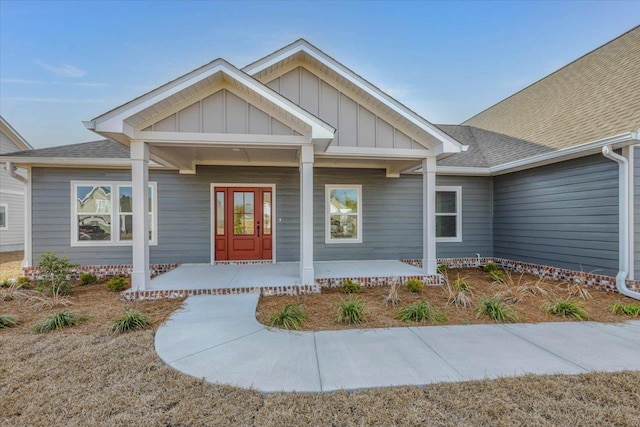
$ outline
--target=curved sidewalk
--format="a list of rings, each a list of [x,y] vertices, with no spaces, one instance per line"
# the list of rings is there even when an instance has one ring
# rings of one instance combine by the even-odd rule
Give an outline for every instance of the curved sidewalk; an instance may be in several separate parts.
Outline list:
[[[437,326],[310,332],[292,332],[268,328],[256,321],[255,314],[259,294],[217,296],[195,296],[187,298],[184,308],[175,313],[158,330],[155,339],[156,351],[163,361],[183,373],[212,382],[253,388],[263,392],[292,391],[314,392],[402,385],[423,385],[438,382],[461,381],[519,375],[564,373],[573,374],[596,371],[640,370],[640,321],[612,324],[589,322],[570,322],[500,325]]]

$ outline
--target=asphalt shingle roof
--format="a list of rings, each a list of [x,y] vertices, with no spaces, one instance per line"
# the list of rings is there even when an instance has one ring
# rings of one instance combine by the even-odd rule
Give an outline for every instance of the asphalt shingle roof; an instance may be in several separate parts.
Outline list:
[[[110,140],[99,140],[90,142],[50,147],[39,149],[3,154],[3,156],[12,157],[32,157],[36,158],[40,157],[59,158],[102,158],[106,159],[123,158],[130,158],[129,148],[117,142]]]
[[[640,126],[640,25],[600,47],[462,123],[546,146],[555,150],[571,147],[623,133],[637,131]]]

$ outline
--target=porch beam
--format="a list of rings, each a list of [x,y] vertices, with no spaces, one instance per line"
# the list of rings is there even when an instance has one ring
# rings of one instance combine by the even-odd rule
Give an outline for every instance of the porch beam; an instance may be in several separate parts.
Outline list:
[[[176,146],[189,144],[193,145],[236,146],[239,144],[248,146],[293,147],[311,143],[310,137],[301,135],[269,135],[214,133],[186,132],[137,131],[134,136],[138,139],[143,140],[151,144],[168,144]]]
[[[148,289],[150,283],[149,252],[148,190],[149,148],[145,141],[136,140],[132,140],[130,147],[132,186],[133,234],[132,245],[132,258],[133,268],[131,276],[131,290],[138,291]]]
[[[436,157],[431,156],[422,161],[423,184],[423,271],[427,274],[437,274],[436,248],[436,227],[435,223],[436,217],[436,211],[435,207],[436,201]]]
[[[313,171],[314,153],[313,146],[308,145],[301,147],[300,164],[300,276],[302,285],[312,285],[314,282],[314,267],[313,263],[314,259],[313,246]]]

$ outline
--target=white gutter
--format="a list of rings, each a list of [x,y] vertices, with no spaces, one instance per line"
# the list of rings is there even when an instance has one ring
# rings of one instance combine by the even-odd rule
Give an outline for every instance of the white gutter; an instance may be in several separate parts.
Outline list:
[[[629,271],[629,241],[630,237],[629,222],[629,205],[631,201],[628,196],[629,194],[628,189],[629,183],[628,174],[630,173],[628,160],[624,157],[614,152],[612,145],[602,147],[602,152],[605,157],[618,163],[619,167],[619,267],[619,271],[616,277],[616,286],[619,292],[624,295],[632,298],[640,300],[640,292],[631,291],[627,288],[626,281]]]
[[[24,177],[16,173],[16,168],[13,164],[12,162],[8,162],[5,166],[5,170],[6,170],[9,176],[21,182],[26,185],[29,181]]]

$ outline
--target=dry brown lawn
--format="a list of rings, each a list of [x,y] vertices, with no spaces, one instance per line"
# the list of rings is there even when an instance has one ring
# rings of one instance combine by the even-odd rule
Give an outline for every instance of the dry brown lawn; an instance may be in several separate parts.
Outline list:
[[[22,262],[23,258],[23,251],[15,251],[11,252],[0,252],[0,281],[11,278],[21,277],[23,274],[21,267]]]
[[[447,294],[444,286],[428,286],[419,294],[411,293],[403,286],[398,286],[398,293],[402,300],[396,308],[384,301],[389,292],[389,287],[378,287],[362,288],[361,292],[353,295],[364,305],[367,318],[365,323],[354,326],[336,322],[338,305],[341,299],[348,299],[349,295],[342,294],[339,288],[323,289],[321,294],[302,296],[275,296],[261,297],[257,310],[257,319],[267,325],[270,318],[287,304],[300,304],[308,315],[308,320],[302,330],[330,330],[356,328],[394,327],[410,325],[395,318],[398,309],[405,305],[419,301],[426,301],[433,305],[437,310],[446,314],[448,320],[442,324],[450,325],[491,323],[493,321],[485,316],[477,317],[475,307],[482,296],[490,296],[505,289],[506,285],[494,283],[483,270],[473,268],[450,270],[448,274],[451,281],[459,277],[467,279],[471,284],[475,304],[465,309],[447,304]],[[573,320],[547,314],[541,307],[552,298],[568,299],[567,284],[551,280],[540,281],[537,277],[513,273],[511,277],[516,284],[537,283],[548,292],[550,296],[528,295],[512,306],[518,315],[519,322],[535,323],[540,322],[569,321]],[[611,304],[619,302],[626,304],[637,301],[613,292],[608,292],[589,288],[590,300],[573,299],[586,309],[592,320],[603,322],[621,322],[629,319],[623,316],[612,314],[609,309]]]
[[[116,335],[109,330],[110,320],[121,315],[124,305],[117,294],[106,291],[102,284],[74,288],[70,298],[73,303],[71,308],[91,315],[92,321],[81,326],[46,334],[32,334],[29,327],[53,310],[40,309],[20,298],[0,304],[0,314],[15,314],[23,321],[18,327],[0,330],[0,426],[292,426],[415,426],[434,425],[441,426],[484,425],[491,426],[536,425],[550,426],[565,425],[595,426],[610,425],[635,426],[640,418],[640,372],[598,373],[574,376],[534,376],[415,387],[400,387],[324,394],[282,393],[263,395],[257,391],[207,383],[184,375],[163,364],[154,351],[154,333],[158,325],[182,303],[177,300],[137,303],[136,308],[151,315],[155,321],[151,329]]]

